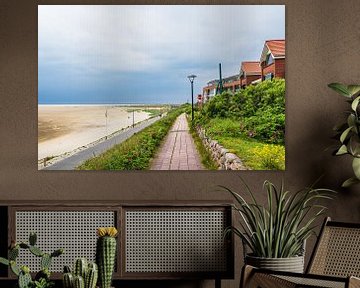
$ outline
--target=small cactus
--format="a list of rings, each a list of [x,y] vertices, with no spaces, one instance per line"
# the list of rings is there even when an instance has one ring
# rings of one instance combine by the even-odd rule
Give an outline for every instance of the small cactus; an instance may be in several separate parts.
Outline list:
[[[11,262],[7,259],[2,257],[0,257],[0,263],[8,266],[10,263]]]
[[[86,271],[85,284],[85,288],[95,288],[96,286],[97,281],[98,277],[98,267],[96,263],[89,263],[87,273]]]
[[[40,262],[41,269],[49,269],[52,261],[52,258],[50,254],[44,253],[41,258],[41,264]]]
[[[15,247],[9,250],[8,253],[9,260],[13,260],[15,261],[19,254],[19,246],[15,246]]]
[[[12,239],[8,252],[8,259],[0,257],[0,263],[6,265],[10,266],[10,268],[15,275],[18,276],[18,284],[19,288],[40,287],[37,283],[41,283],[49,285],[51,284],[50,279],[50,273],[49,269],[51,264],[52,258],[59,256],[63,253],[63,249],[59,249],[50,254],[45,253],[35,246],[36,245],[37,237],[35,233],[30,233],[29,240],[29,244],[23,242],[17,243]],[[32,280],[29,267],[25,266],[19,267],[16,262],[20,249],[28,250],[29,252],[38,257],[41,257],[41,264],[40,262],[41,270],[35,275],[35,281]]]
[[[84,284],[83,288],[95,288],[97,283],[98,273],[97,265],[94,263],[88,263],[87,259],[83,258],[77,258],[74,264],[74,270],[72,274],[71,270],[69,266],[64,266],[63,280],[63,284],[64,288],[78,288],[77,285],[81,288]]]
[[[44,253],[37,247],[35,246],[30,246],[29,249],[30,252],[34,255],[38,257],[42,257]]]
[[[32,282],[32,280],[31,276],[29,272],[30,272],[29,268],[27,266],[23,266],[21,269],[18,280],[18,284],[19,288],[28,288]]]
[[[77,276],[81,276],[84,280],[85,279],[86,273],[88,266],[88,264],[87,259],[83,258],[78,258],[75,262],[74,270],[74,274]]]
[[[31,232],[29,236],[29,243],[31,246],[35,246],[37,241],[37,237],[36,233],[32,232]]]
[[[63,287],[66,288],[73,288],[74,284],[74,277],[72,273],[68,272],[67,272],[65,273],[64,273],[62,278],[63,282]]]
[[[84,280],[82,276],[78,276],[78,275],[74,277],[73,285],[75,285],[72,287],[77,288],[85,288],[85,285]]]
[[[13,260],[12,260],[9,262],[10,266],[10,267],[12,271],[15,275],[19,276],[19,275],[21,271],[19,267],[17,266],[15,261]]]
[[[99,237],[97,241],[96,254],[96,258],[99,270],[99,280],[101,288],[110,288],[111,286],[112,276],[114,269],[116,254],[116,241],[117,231],[115,227],[108,227],[104,228],[97,228],[97,234]]]

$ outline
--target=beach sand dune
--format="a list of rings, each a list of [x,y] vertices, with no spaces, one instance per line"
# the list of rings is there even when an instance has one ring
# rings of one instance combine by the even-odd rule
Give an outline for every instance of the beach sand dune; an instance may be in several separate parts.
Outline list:
[[[133,115],[134,117],[134,123],[150,118],[150,114],[138,107],[110,106],[98,105],[100,106],[84,105],[38,105],[38,159],[60,155],[91,143],[97,140],[129,126],[133,125]],[[135,110],[134,114],[132,111]]]

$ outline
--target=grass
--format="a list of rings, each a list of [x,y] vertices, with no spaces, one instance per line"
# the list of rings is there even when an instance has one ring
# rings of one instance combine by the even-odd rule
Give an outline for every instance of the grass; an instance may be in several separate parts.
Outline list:
[[[223,146],[231,152],[235,154],[242,160],[245,165],[251,169],[256,170],[285,170],[285,151],[284,146],[272,144],[262,143],[254,139],[244,136],[230,137],[232,136],[221,136],[219,135],[212,139],[216,140]]]
[[[143,112],[149,113],[150,117],[158,116],[159,115],[163,113],[164,111],[160,109],[145,109],[147,110],[143,110]]]
[[[211,155],[207,149],[204,146],[198,134],[192,126],[190,124],[190,132],[191,134],[201,159],[201,163],[203,164],[206,169],[211,170],[217,170],[218,166],[216,162],[213,159]]]
[[[79,170],[144,170],[149,168],[150,163],[158,148],[161,142],[168,132],[177,117],[184,111],[181,107],[176,109],[172,110],[164,117],[148,127],[134,135],[122,143],[117,145],[100,155],[88,160],[78,167],[76,168]]]
[[[217,141],[232,153],[236,154],[248,168],[255,170],[285,170],[285,149],[283,145],[265,143],[250,137],[241,132],[241,122],[238,120],[226,118],[224,119],[216,118],[211,120],[204,125],[207,135],[213,140]]]

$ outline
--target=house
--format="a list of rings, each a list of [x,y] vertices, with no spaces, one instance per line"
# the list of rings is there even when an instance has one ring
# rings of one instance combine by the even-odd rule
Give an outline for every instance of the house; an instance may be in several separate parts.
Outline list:
[[[240,81],[238,73],[237,75],[233,75],[222,79],[222,91],[229,91],[233,93],[239,90],[240,88]],[[203,102],[205,102],[211,98],[212,97],[219,93],[219,80],[212,80],[207,83],[207,86],[203,87]]]
[[[212,97],[216,95],[217,91],[217,89],[219,81],[217,80],[212,80],[208,82],[207,81],[207,86],[203,87],[203,102],[206,102],[208,100]]]
[[[233,93],[239,90],[240,88],[240,81],[238,73],[237,75],[230,76],[226,78],[223,79],[223,91],[229,91]]]
[[[262,80],[277,78],[285,78],[285,40],[266,40],[263,49],[260,60],[261,72],[261,76]]]
[[[260,79],[262,75],[261,72],[260,62],[258,61],[245,61],[241,63],[240,72],[240,86],[243,88],[251,84],[253,84]]]

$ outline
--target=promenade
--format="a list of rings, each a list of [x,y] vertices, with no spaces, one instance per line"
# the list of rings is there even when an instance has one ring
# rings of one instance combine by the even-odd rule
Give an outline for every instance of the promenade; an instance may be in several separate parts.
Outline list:
[[[157,116],[137,124],[133,127],[126,129],[118,134],[95,145],[84,149],[49,166],[43,168],[42,170],[73,170],[80,165],[85,161],[104,152],[118,144],[123,142],[135,134],[139,132],[157,121],[161,118]]]
[[[155,157],[152,163],[151,170],[203,170],[204,168],[201,163],[200,158],[191,135],[190,136],[188,124],[185,114],[181,114],[176,120],[174,124],[166,137],[164,142],[159,151]]]

